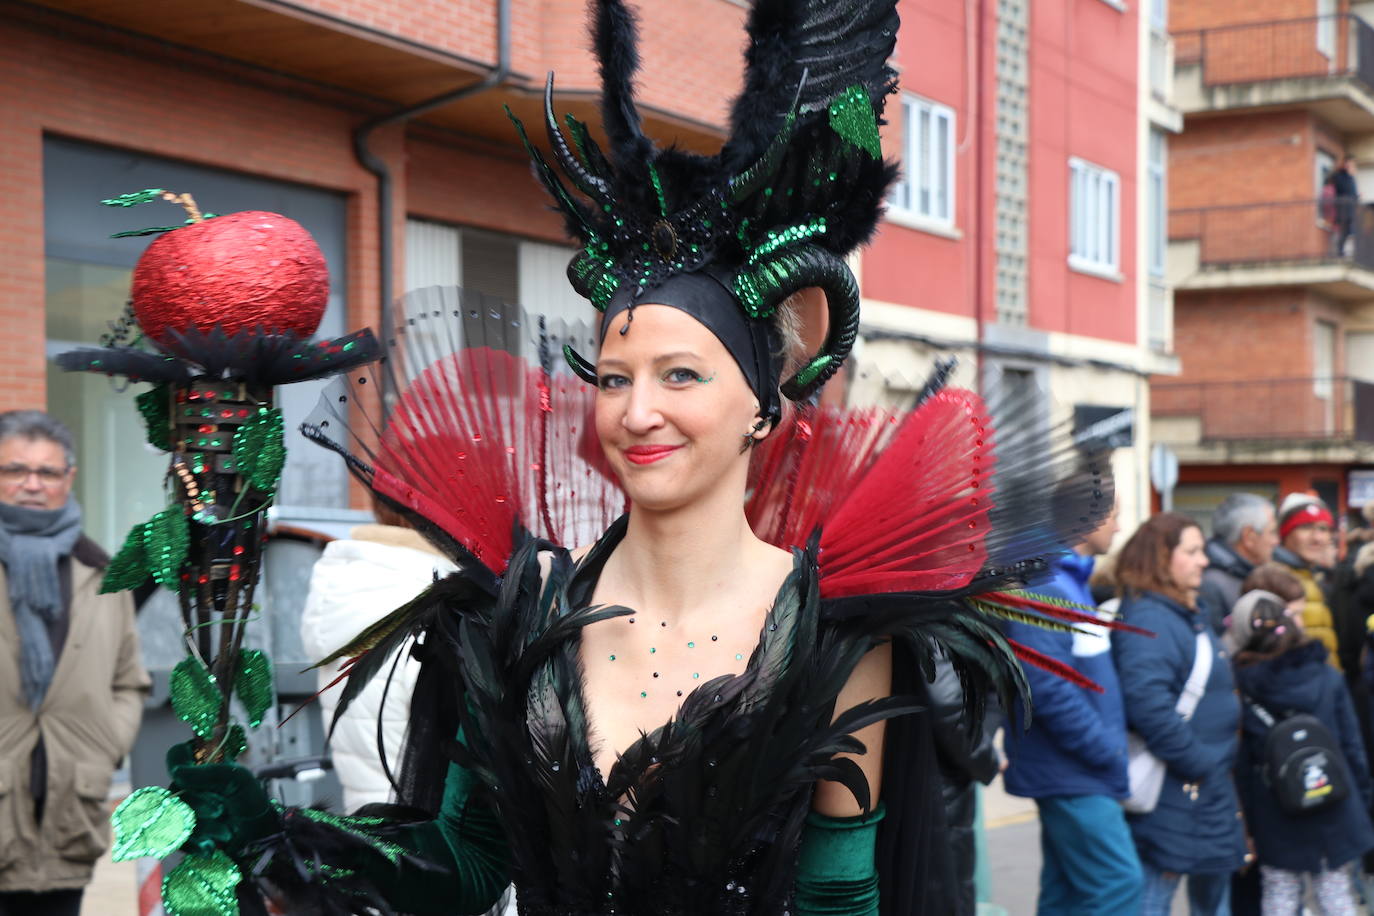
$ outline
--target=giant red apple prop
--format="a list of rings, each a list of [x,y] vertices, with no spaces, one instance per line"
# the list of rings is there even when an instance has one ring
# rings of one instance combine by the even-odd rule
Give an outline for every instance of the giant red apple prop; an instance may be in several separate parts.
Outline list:
[[[328,293],[328,272],[324,257],[310,234],[298,223],[282,215],[263,211],[244,211],[206,219],[167,232],[146,248],[133,273],[132,302],[135,315],[145,334],[162,343],[168,331],[195,328],[207,333],[218,325],[228,334],[260,327],[269,332],[290,332],[306,338],[316,330],[325,310]]]

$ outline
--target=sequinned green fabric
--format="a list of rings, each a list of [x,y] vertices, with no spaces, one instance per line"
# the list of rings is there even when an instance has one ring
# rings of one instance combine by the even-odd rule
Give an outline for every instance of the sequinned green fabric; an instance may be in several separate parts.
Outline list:
[[[880,803],[870,814],[849,818],[833,818],[813,812],[808,817],[803,834],[795,888],[793,912],[797,916],[877,916],[879,909],[878,875],[875,860],[878,825],[886,812]]]

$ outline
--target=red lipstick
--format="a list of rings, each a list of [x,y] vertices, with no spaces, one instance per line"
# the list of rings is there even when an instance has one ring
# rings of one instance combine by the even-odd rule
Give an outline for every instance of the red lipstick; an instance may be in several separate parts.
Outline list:
[[[624,454],[630,462],[641,465],[647,465],[660,460],[679,449],[680,445],[637,445],[624,449]]]

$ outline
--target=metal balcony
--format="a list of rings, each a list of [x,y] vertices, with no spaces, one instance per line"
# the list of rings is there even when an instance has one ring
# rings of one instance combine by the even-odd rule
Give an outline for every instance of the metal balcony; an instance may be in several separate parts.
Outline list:
[[[1337,14],[1285,20],[1242,24],[1174,33],[1175,82],[1173,103],[1186,114],[1231,112],[1244,109],[1310,107],[1344,132],[1374,132],[1374,29],[1356,14]]]
[[[1308,199],[1198,208],[1180,208],[1169,211],[1169,277],[1176,291],[1249,287],[1310,286],[1341,300],[1366,300],[1374,297],[1374,206],[1364,201]],[[1350,231],[1343,244],[1339,227],[1348,222]]]
[[[1227,381],[1157,382],[1151,385],[1151,414],[1156,418],[1172,418],[1171,428],[1181,428],[1180,421],[1189,420],[1198,443],[1244,443],[1277,447],[1321,444],[1374,444],[1374,383],[1346,377],[1309,377]]]

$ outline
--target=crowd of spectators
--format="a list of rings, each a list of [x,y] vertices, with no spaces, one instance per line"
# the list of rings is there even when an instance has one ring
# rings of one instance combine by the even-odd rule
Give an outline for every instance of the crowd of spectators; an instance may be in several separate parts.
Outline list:
[[[1081,628],[1072,634],[1012,625],[1012,636],[1069,665],[1104,688],[1101,694],[1078,689],[1045,672],[1029,671],[1035,704],[1028,728],[1013,715],[1004,734],[1007,792],[1036,800],[1041,826],[1040,914],[1168,913],[1182,883],[1193,914],[1296,914],[1308,904],[1327,916],[1354,914],[1371,905],[1364,882],[1364,857],[1374,851],[1369,764],[1374,656],[1367,621],[1374,623],[1374,517],[1339,541],[1332,511],[1315,496],[1295,492],[1275,504],[1256,495],[1237,492],[1214,509],[1209,539],[1195,519],[1165,512],[1146,520],[1107,563],[1097,564],[1116,532],[1115,518],[1061,559],[1052,580],[1036,590],[1114,615],[1130,629]],[[1115,597],[1101,602],[1104,583]]]

